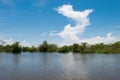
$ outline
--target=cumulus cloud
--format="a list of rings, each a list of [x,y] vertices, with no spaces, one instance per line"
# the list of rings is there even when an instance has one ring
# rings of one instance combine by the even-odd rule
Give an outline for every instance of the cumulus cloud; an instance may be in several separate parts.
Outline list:
[[[83,11],[77,11],[73,10],[73,6],[71,5],[65,5],[61,6],[56,9],[58,12],[59,13],[66,17],[71,19],[75,21],[76,22],[75,26],[73,26],[70,24],[67,25],[63,28],[65,29],[56,35],[58,35],[64,39],[64,43],[69,43],[67,44],[71,43],[80,42],[80,40],[78,36],[79,34],[83,33],[85,29],[89,24],[89,17],[88,19],[89,14],[93,11],[92,9],[88,9]]]
[[[89,44],[94,44],[103,43],[108,44],[114,42],[118,40],[116,37],[112,36],[112,33],[109,33],[104,37],[99,36],[87,39],[81,40],[81,42],[87,42]]]
[[[78,37],[78,35],[80,35],[85,31],[86,27],[90,25],[89,19],[88,16],[91,15],[89,14],[93,12],[93,9],[87,9],[83,11],[76,11],[74,10],[72,5],[64,5],[62,6],[61,6],[56,9],[55,10],[60,14],[61,14],[66,17],[74,21],[75,23],[75,24],[73,27],[71,24],[67,24],[62,31],[56,34],[55,32],[51,32],[50,35],[52,36],[56,36],[56,35],[60,36],[63,40],[63,43],[62,44],[66,45],[70,44],[68,45],[75,43],[79,43],[86,42],[90,44],[103,43],[101,42],[105,43],[109,43],[114,41],[117,40],[115,37],[113,37],[111,33],[108,33],[106,37],[100,37],[100,36],[92,38],[86,39],[83,40]]]
[[[10,39],[6,39],[2,40],[4,39],[0,40],[0,45],[10,45],[14,43],[15,42],[11,37]]]
[[[0,40],[0,45],[10,45],[14,43],[15,42],[17,41],[15,41],[11,38],[9,39]],[[24,47],[28,46],[29,47],[33,46],[32,45],[29,41],[24,40],[20,42],[20,45]]]
[[[27,47],[25,46],[30,47],[33,45],[28,41],[24,40],[20,42],[20,45],[24,47]]]

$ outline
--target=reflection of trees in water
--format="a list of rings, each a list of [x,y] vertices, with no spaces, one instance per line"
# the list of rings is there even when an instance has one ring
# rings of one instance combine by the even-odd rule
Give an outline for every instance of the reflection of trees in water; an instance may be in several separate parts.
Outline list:
[[[13,64],[17,65],[18,63],[19,65],[21,54],[13,54]]]
[[[0,53],[0,62],[2,62],[2,55],[1,54],[3,53]]]
[[[41,53],[40,57],[41,56],[40,58],[41,62],[44,66],[48,66],[52,64],[53,63],[53,59],[51,58],[55,58],[53,54],[45,53]]]
[[[47,55],[49,54],[44,53],[46,54],[42,53],[44,54],[41,54],[42,62],[43,64],[47,64],[48,62],[48,56]]]

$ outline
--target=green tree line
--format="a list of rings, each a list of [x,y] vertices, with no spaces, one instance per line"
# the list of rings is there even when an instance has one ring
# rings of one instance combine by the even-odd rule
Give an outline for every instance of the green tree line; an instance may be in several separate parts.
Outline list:
[[[37,47],[34,46],[30,47],[24,47],[20,46],[19,42],[16,42],[11,45],[0,45],[0,52],[5,52],[14,53],[29,52],[53,52],[66,53],[70,52],[77,53],[120,53],[120,41],[116,42],[112,44],[106,44],[102,43],[93,45],[90,45],[86,43],[77,44],[77,43],[74,44],[69,46],[63,45],[65,46],[58,47],[58,45],[54,44],[50,44],[46,41],[45,40],[42,44]]]

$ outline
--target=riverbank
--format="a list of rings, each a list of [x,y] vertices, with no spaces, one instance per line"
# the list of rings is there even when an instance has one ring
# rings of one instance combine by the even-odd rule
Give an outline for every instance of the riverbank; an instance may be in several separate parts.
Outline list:
[[[88,53],[100,53],[98,54],[102,53],[107,54],[111,53],[113,54],[120,53],[120,41],[116,42],[112,44],[106,44],[102,43],[98,44],[90,45],[86,43],[76,44],[76,43],[72,45],[66,46],[66,45],[59,47],[57,46],[59,45],[54,44],[50,44],[46,42],[48,41],[44,41],[42,44],[37,47],[34,46],[30,47],[23,47],[18,43],[20,42],[16,42],[10,45],[0,45],[0,52],[8,52],[16,54],[16,53],[27,52],[45,52],[43,53],[49,52],[53,52],[66,53],[70,52],[77,53],[85,53],[83,54]]]

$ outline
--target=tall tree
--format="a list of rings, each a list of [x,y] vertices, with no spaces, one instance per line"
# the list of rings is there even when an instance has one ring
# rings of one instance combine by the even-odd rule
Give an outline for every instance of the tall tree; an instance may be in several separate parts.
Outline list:
[[[12,47],[12,52],[15,53],[20,53],[21,51],[21,45],[20,47],[19,42],[16,42],[10,46]]]
[[[47,41],[44,41],[42,45],[39,46],[39,51],[42,52],[47,52],[48,50],[48,45]]]
[[[79,47],[79,45],[75,43],[74,45],[73,43],[72,50],[74,52],[80,52]]]

